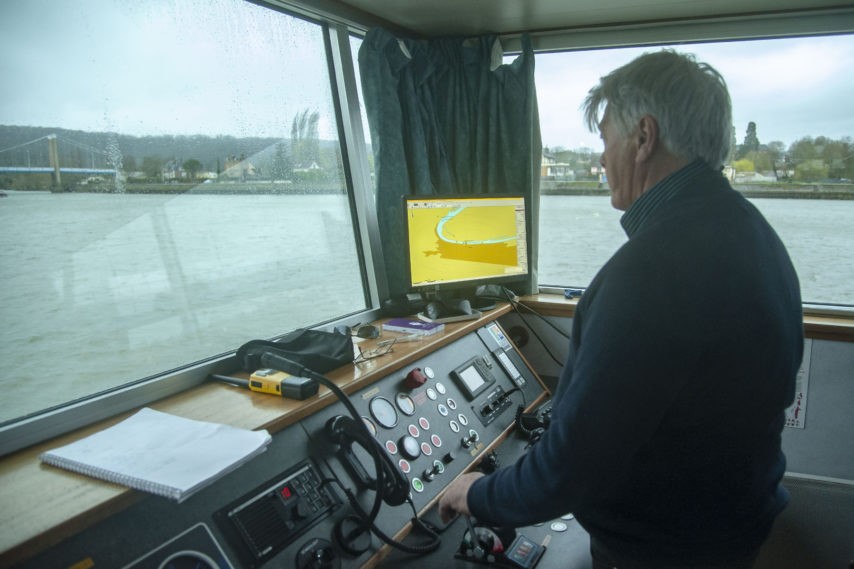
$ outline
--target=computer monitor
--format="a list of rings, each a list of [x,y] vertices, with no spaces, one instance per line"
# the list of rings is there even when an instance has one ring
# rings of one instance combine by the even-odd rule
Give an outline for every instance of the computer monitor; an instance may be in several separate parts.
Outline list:
[[[523,196],[487,195],[461,196],[404,196],[404,203],[409,282],[412,289],[438,296],[450,290],[476,287],[483,284],[498,284],[524,279],[528,272],[528,256],[525,202]]]

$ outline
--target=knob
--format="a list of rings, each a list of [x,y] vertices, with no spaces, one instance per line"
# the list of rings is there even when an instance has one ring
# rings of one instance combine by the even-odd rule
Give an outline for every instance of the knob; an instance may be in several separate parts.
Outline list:
[[[292,519],[296,520],[300,520],[304,519],[310,515],[310,509],[308,505],[302,498],[298,498],[291,511]]]
[[[413,460],[419,457],[421,453],[420,445],[415,438],[409,435],[404,435],[399,440],[398,446],[402,454],[408,459]]]
[[[423,385],[427,380],[427,378],[420,368],[413,368],[407,375],[405,380],[405,384],[407,388],[411,390],[419,387]]]
[[[338,569],[341,565],[341,559],[336,553],[331,543],[323,539],[315,538],[304,544],[297,553],[295,566],[299,569]]]

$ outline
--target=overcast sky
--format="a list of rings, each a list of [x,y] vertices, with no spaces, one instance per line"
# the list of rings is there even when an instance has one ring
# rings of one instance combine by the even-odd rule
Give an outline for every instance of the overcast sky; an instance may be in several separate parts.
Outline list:
[[[325,138],[335,138],[334,117],[326,91],[328,82],[321,38],[315,27],[252,4],[230,0],[193,0],[177,6],[170,0],[2,0],[0,10],[0,124],[47,126],[94,131],[107,130],[131,135],[186,134],[289,137],[292,117],[304,108],[320,111],[320,135]],[[779,140],[787,144],[803,136],[854,137],[854,36],[846,36],[681,46],[717,68],[728,82],[732,96],[737,141],[742,142],[748,121],[755,121],[760,142]],[[587,92],[601,76],[650,48],[537,55],[538,94],[544,146],[602,148],[597,134],[587,132],[578,109]]]
[[[698,60],[710,64],[720,72],[727,82],[733,104],[733,122],[738,143],[742,143],[749,121],[756,122],[759,142],[782,141],[787,144],[803,137],[824,135],[831,138],[854,137],[854,35],[683,45],[675,49],[695,54]],[[560,54],[539,54],[536,59],[536,72],[543,144],[549,146],[559,145],[569,148],[584,146],[601,149],[598,134],[589,133],[583,124],[579,108],[591,87],[598,83],[600,77],[641,54],[659,48],[628,48]],[[560,120],[564,116],[571,120]]]

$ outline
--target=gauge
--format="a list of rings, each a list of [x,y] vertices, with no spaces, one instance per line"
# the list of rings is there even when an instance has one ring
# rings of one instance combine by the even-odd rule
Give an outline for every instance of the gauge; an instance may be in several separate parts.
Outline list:
[[[362,416],[361,418],[373,436],[376,436],[377,432],[376,426],[374,424],[369,418]]]
[[[414,415],[415,411],[415,404],[412,398],[408,394],[404,393],[398,393],[396,397],[396,401],[397,405],[401,412],[408,416]]]
[[[397,424],[398,418],[397,412],[393,404],[385,398],[377,396],[372,399],[369,406],[371,414],[380,426],[389,429],[393,428]]]

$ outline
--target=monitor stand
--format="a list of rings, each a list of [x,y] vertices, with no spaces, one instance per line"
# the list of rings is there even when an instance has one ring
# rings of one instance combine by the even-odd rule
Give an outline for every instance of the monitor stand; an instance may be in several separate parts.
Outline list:
[[[427,294],[428,303],[422,311],[418,313],[418,318],[425,321],[432,322],[441,322],[443,323],[479,319],[483,312],[475,307],[473,301],[467,296],[456,296],[452,297],[447,294],[443,295],[437,291]]]

